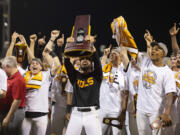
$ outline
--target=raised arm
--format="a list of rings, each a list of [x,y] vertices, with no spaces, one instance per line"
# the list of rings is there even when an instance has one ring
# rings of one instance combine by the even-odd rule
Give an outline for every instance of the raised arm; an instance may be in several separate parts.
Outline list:
[[[76,75],[78,71],[76,71],[74,67],[70,61],[70,58],[65,58],[65,65],[69,79],[72,85],[73,85],[76,80]]]
[[[60,33],[61,32],[57,30],[53,30],[51,33],[51,37],[44,49],[45,50],[47,49],[45,48],[52,49],[54,45],[54,42],[59,35]],[[44,51],[43,52],[44,54]]]
[[[94,62],[94,71],[98,78],[101,80],[102,79],[102,75],[104,74],[102,73],[102,65],[101,65],[100,59],[96,50],[94,49],[94,53],[93,53],[93,56],[92,56],[93,62]],[[94,47],[95,48],[95,47]]]
[[[62,34],[62,37],[58,39],[57,40],[57,46],[55,46],[55,51],[58,56],[61,63],[63,63],[62,56],[63,48],[62,47],[64,44],[64,34]]]
[[[76,80],[76,74],[79,72],[77,71],[76,71],[74,67],[70,61],[70,58],[66,58],[65,56],[64,62],[67,72],[69,79],[72,85],[73,85]],[[74,42],[74,38],[71,36],[72,37],[68,37],[66,41],[66,43],[70,43]]]
[[[121,46],[122,50],[120,51],[120,55],[121,61],[123,64],[125,71],[127,68],[129,63],[129,59],[127,53],[127,49],[125,47]],[[120,48],[119,47],[119,49],[120,49]]]
[[[178,51],[179,51],[179,47],[177,41],[176,36],[180,28],[178,28],[176,27],[176,23],[174,23],[174,25],[169,31],[170,36],[171,38],[172,48],[173,52],[175,55],[175,57]]]
[[[12,34],[11,41],[10,45],[6,53],[6,58],[8,56],[12,56],[13,49],[16,42],[17,37],[18,39],[19,34],[15,32]]]
[[[144,38],[146,42],[147,48],[147,52],[148,56],[151,56],[151,44],[154,40],[153,41],[153,37],[149,31],[150,30],[146,30],[146,33],[144,34]]]
[[[27,51],[28,58],[28,62],[29,64],[34,57],[34,55],[28,45],[23,35],[19,35],[19,38],[22,44],[26,44],[27,45],[27,49],[26,47]]]
[[[104,53],[101,60],[101,64],[103,65],[107,64],[108,55],[109,55],[112,45],[111,43],[110,46],[108,48],[104,49]]]
[[[34,52],[35,44],[37,39],[37,35],[36,34],[32,34],[31,36],[30,34],[30,49],[33,55],[35,56]]]
[[[53,30],[51,33],[51,37],[44,49],[42,55],[43,55],[43,59],[45,59],[45,60],[50,67],[53,63],[52,56],[51,56],[52,54],[54,58],[54,55],[58,55],[57,54],[53,54],[54,52],[53,51],[54,43],[55,39],[59,36],[60,31],[56,30]]]

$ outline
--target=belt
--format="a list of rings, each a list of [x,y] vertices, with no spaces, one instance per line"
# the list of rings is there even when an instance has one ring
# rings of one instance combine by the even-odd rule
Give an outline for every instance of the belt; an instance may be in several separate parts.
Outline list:
[[[99,107],[97,106],[93,107],[77,107],[77,111],[84,112],[88,112],[99,109]]]

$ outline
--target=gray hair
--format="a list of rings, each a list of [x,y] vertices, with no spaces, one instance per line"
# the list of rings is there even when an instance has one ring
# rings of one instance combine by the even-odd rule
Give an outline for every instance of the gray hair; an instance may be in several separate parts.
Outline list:
[[[12,56],[9,56],[5,57],[2,61],[2,65],[6,66],[4,67],[8,66],[13,67],[17,67],[17,64],[16,57]]]

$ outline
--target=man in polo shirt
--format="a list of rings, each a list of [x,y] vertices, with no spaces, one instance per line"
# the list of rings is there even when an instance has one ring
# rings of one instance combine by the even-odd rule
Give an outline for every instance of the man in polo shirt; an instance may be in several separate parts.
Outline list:
[[[20,134],[19,131],[21,124],[22,121],[24,117],[24,113],[23,109],[25,105],[25,100],[26,88],[24,79],[18,71],[17,67],[17,63],[15,58],[11,56],[9,56],[4,59],[2,63],[2,66],[8,77],[7,82],[7,91],[5,99],[1,99],[0,102],[0,122],[2,125],[2,127],[0,129],[0,134],[3,135],[9,135],[14,134],[18,135]]]

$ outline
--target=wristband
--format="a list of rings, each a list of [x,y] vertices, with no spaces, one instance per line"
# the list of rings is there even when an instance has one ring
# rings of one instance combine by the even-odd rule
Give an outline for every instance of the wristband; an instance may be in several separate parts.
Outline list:
[[[57,56],[55,52],[52,51],[49,53],[53,58]]]
[[[70,113],[72,108],[72,107],[73,106],[68,104],[66,107],[66,113]]]
[[[54,42],[54,40],[50,39],[51,42]]]

